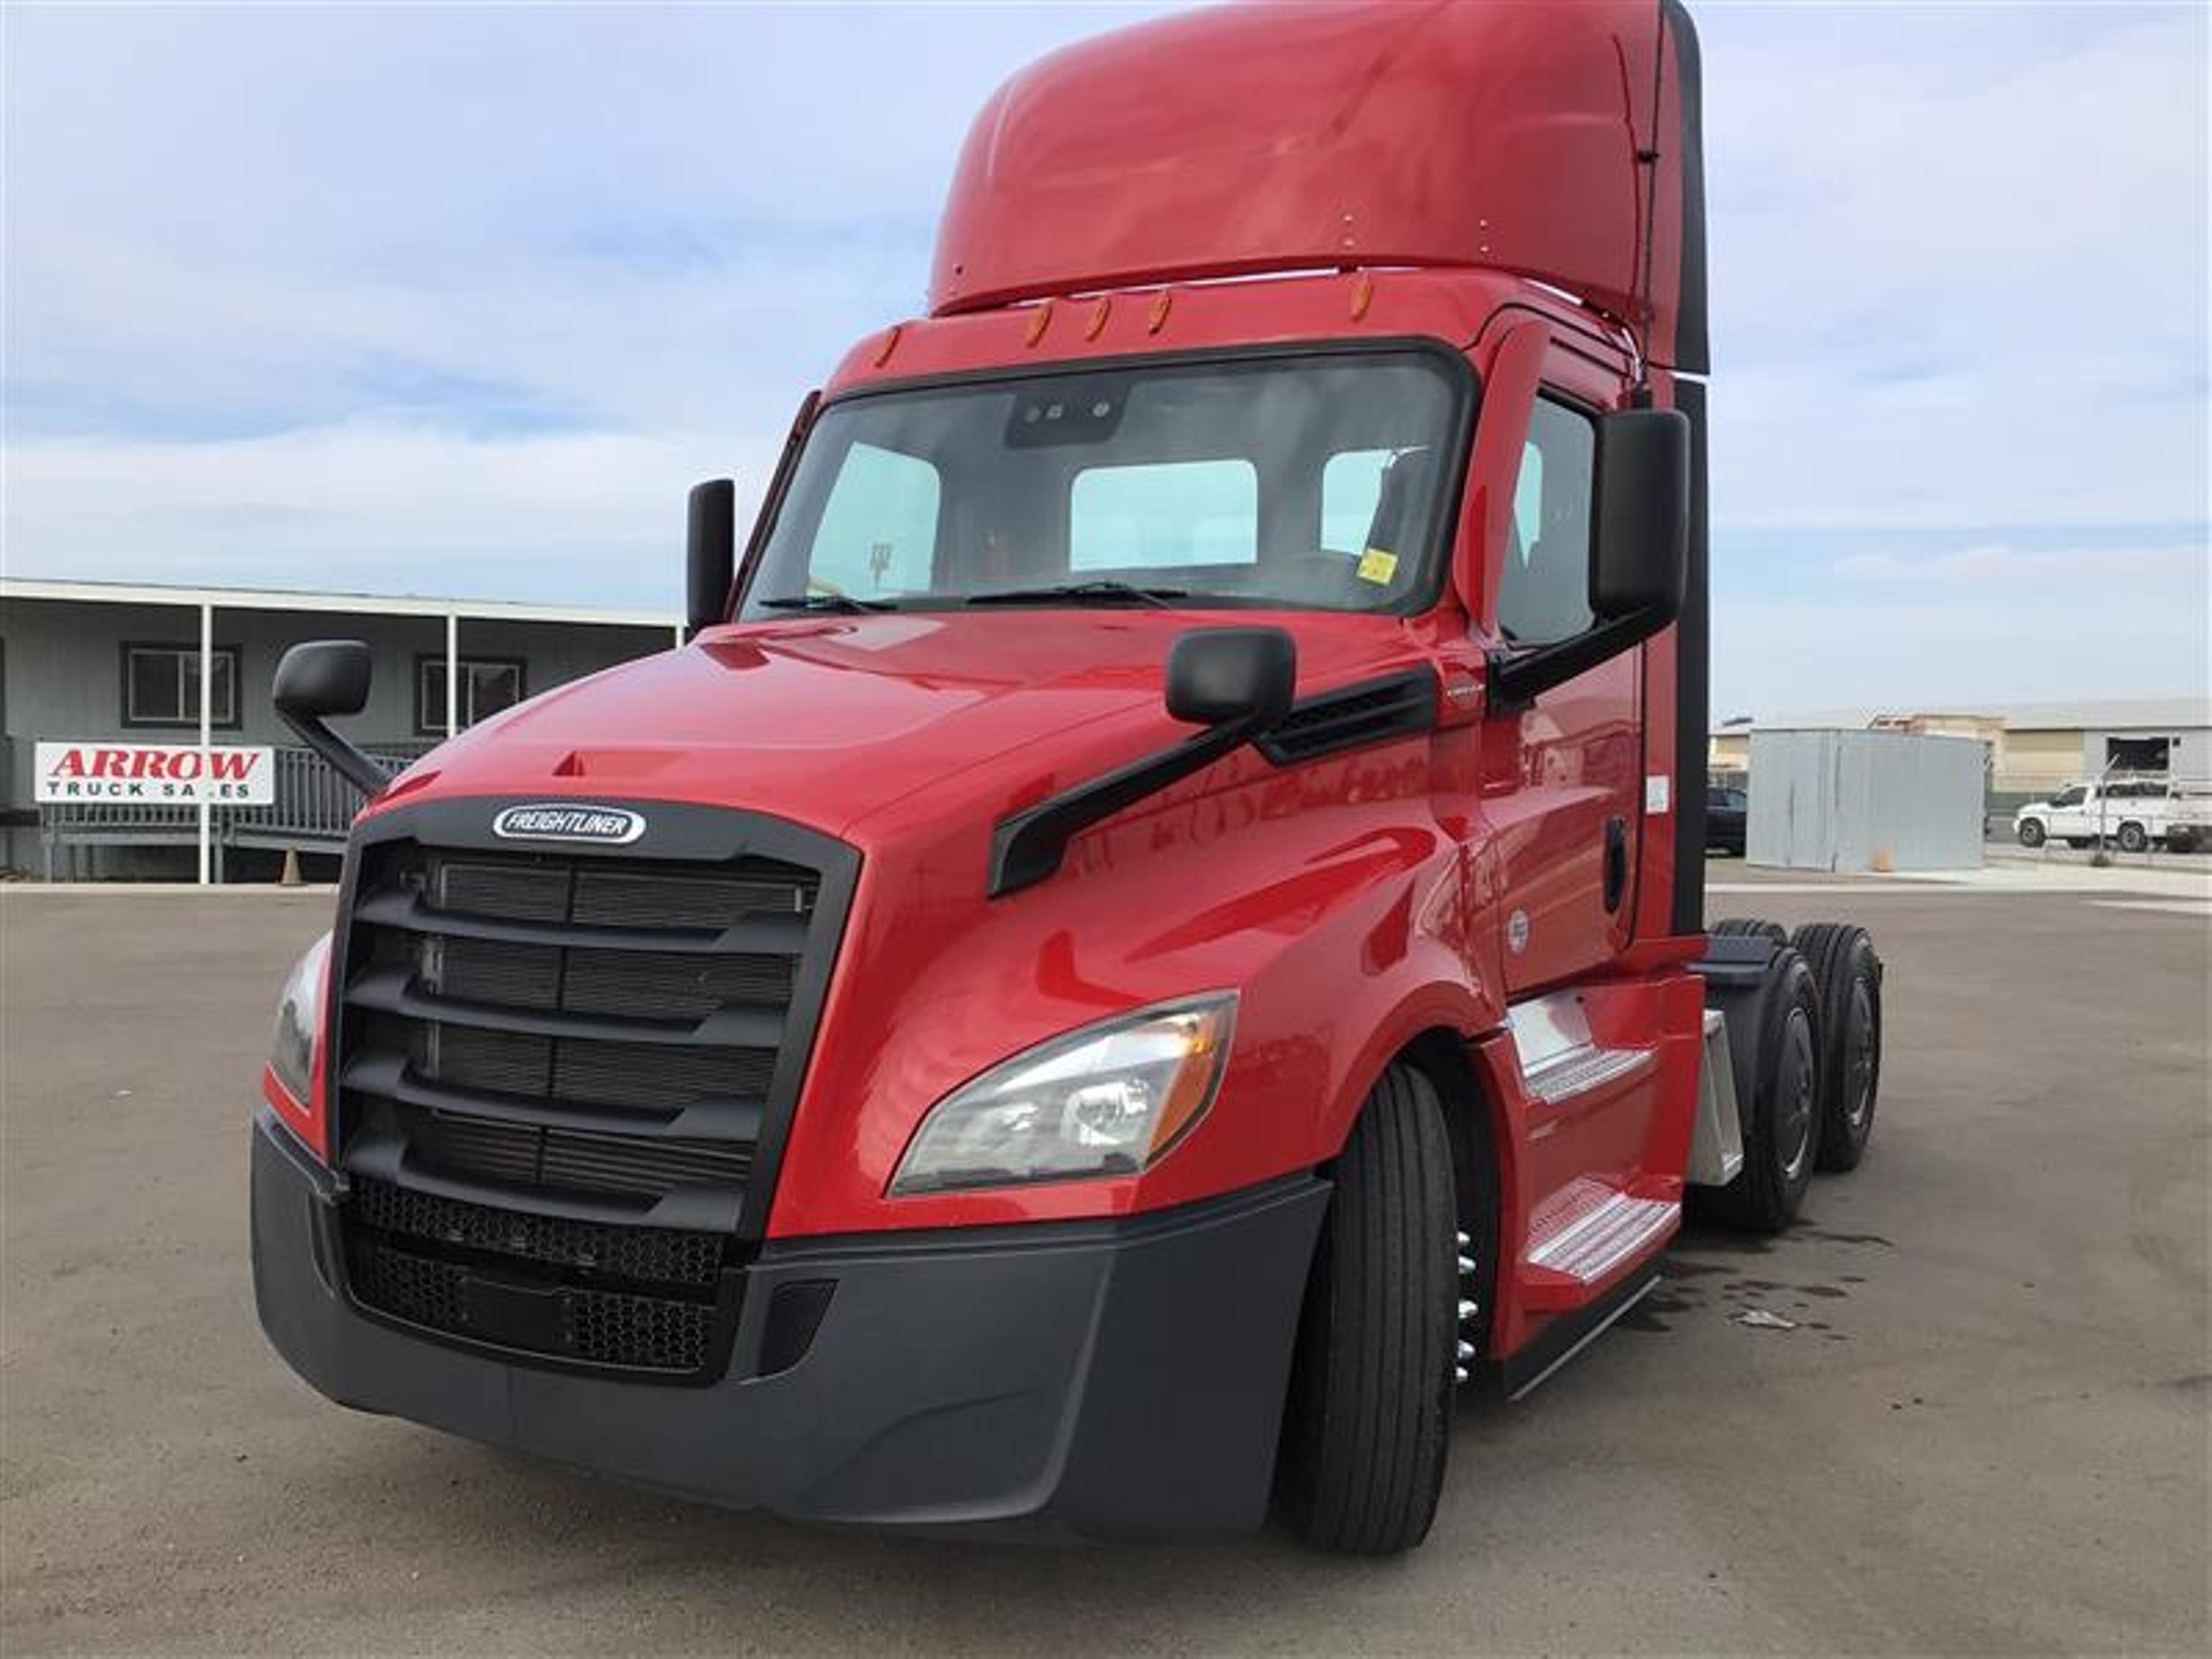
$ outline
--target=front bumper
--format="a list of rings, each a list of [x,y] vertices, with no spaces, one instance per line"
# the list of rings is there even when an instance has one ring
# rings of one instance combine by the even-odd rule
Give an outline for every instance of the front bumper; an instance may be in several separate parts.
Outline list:
[[[252,1153],[252,1263],[259,1318],[273,1346],[307,1382],[337,1401],[711,1501],[819,1521],[1097,1538],[1249,1529],[1265,1517],[1299,1308],[1328,1186],[1304,1176],[1158,1215],[1117,1220],[769,1242],[747,1269],[732,1352],[719,1382],[681,1388],[536,1366],[406,1332],[358,1310],[343,1287],[339,1182],[312,1162],[264,1109],[257,1116]],[[787,1324],[771,1333],[769,1311],[787,1285],[822,1310],[795,1364]]]

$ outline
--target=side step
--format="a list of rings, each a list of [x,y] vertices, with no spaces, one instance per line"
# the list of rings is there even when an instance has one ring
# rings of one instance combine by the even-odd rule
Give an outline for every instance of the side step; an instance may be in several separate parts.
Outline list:
[[[1564,991],[1512,1006],[1508,1020],[1522,1073],[1523,1091],[1532,1100],[1555,1106],[1651,1072],[1658,1063],[1654,1049],[1601,1047],[1594,1041],[1581,995]]]

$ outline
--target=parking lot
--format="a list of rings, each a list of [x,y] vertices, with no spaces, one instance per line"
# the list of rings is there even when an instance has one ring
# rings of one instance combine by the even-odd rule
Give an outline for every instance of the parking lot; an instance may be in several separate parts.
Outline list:
[[[1440,1518],[1424,1551],[1383,1564],[1317,1558],[1279,1537],[1104,1550],[990,1547],[819,1531],[674,1502],[328,1405],[294,1379],[261,1340],[251,1304],[246,1247],[246,1133],[272,997],[292,955],[325,924],[324,894],[0,890],[0,1647],[8,1651],[2203,1651],[2208,1647],[2208,920],[2198,900],[1765,878],[1729,863],[1711,909],[1795,921],[1848,913],[1870,925],[1888,962],[1887,1066],[1873,1149],[1857,1175],[1816,1183],[1803,1222],[1778,1242],[1692,1234],[1675,1249],[1662,1291],[1568,1370],[1520,1406],[1466,1405]],[[1736,1322],[1750,1309],[1780,1316],[1789,1329]]]

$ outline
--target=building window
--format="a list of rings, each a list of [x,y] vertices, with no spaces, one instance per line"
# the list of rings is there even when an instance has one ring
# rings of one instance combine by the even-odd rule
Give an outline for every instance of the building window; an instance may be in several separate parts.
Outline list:
[[[1500,580],[1498,614],[1500,629],[1515,644],[1550,644],[1582,634],[1595,622],[1588,602],[1595,427],[1587,416],[1546,398],[1534,405],[1516,484],[1510,541]]]
[[[123,646],[123,725],[127,727],[198,727],[201,711],[201,657],[198,645],[128,642]],[[209,700],[210,724],[216,728],[236,729],[240,724],[238,700],[240,648],[234,645],[216,647],[210,659],[211,695]]]
[[[2107,767],[2118,771],[2164,773],[2170,769],[2172,741],[2168,737],[2148,738],[2108,738],[2106,742]]]
[[[523,700],[526,694],[526,665],[522,659],[465,658],[459,659],[459,688],[455,712],[458,728],[465,728]],[[416,730],[420,736],[440,737],[447,734],[447,660],[444,656],[418,656]]]

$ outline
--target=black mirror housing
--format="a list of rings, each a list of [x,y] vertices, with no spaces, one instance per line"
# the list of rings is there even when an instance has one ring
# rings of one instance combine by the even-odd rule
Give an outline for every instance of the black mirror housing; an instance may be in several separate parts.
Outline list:
[[[325,640],[297,642],[284,652],[275,673],[271,699],[281,714],[316,720],[360,714],[366,706],[373,678],[373,659],[369,646],[361,641]]]
[[[1588,592],[1595,625],[1569,638],[1528,652],[1493,651],[1488,668],[1488,706],[1493,713],[1524,707],[1540,695],[1656,635],[1680,615],[1687,580],[1692,456],[1691,422],[1678,410],[1633,408],[1607,414],[1598,422],[1593,522]]]
[[[1657,627],[1674,618],[1681,606],[1686,577],[1691,484],[1691,428],[1686,416],[1674,410],[1630,409],[1607,414],[1598,422],[1594,509],[1594,538],[1589,581],[1590,609],[1601,622],[1646,615]]]
[[[723,478],[704,481],[690,489],[688,504],[686,638],[726,620],[735,571],[735,484],[732,479]]]
[[[342,775],[367,795],[375,796],[390,780],[381,764],[330,728],[326,722],[331,717],[359,714],[366,706],[373,679],[373,655],[367,643],[349,639],[301,641],[288,648],[280,660],[272,684],[272,702],[283,720]]]
[[[1179,720],[1212,726],[1234,724],[1249,726],[1255,734],[1282,720],[1295,696],[1296,653],[1293,638],[1281,629],[1261,627],[1222,627],[1192,629],[1176,637],[1170,648],[1164,682],[1167,712]]]

